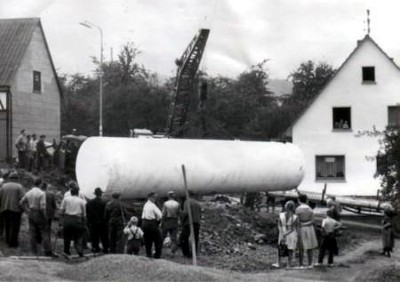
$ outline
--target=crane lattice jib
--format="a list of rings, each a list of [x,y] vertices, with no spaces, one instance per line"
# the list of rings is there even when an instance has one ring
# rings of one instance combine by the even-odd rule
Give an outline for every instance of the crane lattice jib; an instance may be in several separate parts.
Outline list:
[[[182,130],[185,123],[190,101],[190,96],[193,92],[195,79],[209,34],[210,29],[200,29],[197,35],[193,39],[186,49],[181,58],[177,61],[178,67],[173,96],[171,102],[167,125],[167,134],[178,136],[182,134]]]

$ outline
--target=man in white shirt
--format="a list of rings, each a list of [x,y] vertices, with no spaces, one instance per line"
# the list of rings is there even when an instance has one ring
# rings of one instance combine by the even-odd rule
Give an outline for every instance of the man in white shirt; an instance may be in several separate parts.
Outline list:
[[[175,200],[175,196],[173,191],[169,191],[167,195],[168,195],[168,200],[164,203],[162,211],[162,236],[163,242],[169,233],[171,240],[171,252],[174,254],[177,248],[177,233],[179,224],[178,220],[180,217],[180,204]]]
[[[70,242],[74,239],[74,246],[79,256],[83,258],[83,235],[85,230],[86,218],[86,202],[78,196],[79,192],[79,188],[74,187],[70,189],[71,196],[64,198],[61,204],[60,209],[60,213],[63,217],[64,245],[64,255],[69,257],[70,253]]]
[[[42,185],[42,181],[39,177],[34,183],[35,186],[25,194],[23,198],[20,200],[20,204],[25,210],[28,214],[29,220],[30,242],[31,250],[33,254],[37,255],[38,251],[37,246],[41,242],[46,256],[52,256],[51,242],[50,235],[50,229],[47,228],[46,205],[46,195],[44,191],[38,187]]]
[[[162,242],[162,236],[160,231],[159,224],[162,218],[162,213],[158,207],[154,203],[156,199],[156,194],[152,192],[148,195],[148,199],[143,208],[142,217],[142,229],[144,233],[144,239],[147,257],[152,257],[152,246],[154,242],[155,247],[155,251],[154,258],[160,258],[161,256],[163,240]]]

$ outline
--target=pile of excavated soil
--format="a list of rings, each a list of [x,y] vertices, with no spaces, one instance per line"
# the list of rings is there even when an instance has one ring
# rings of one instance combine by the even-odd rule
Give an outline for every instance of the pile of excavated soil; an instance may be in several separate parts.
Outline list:
[[[203,268],[187,265],[183,265],[164,260],[155,260],[140,256],[116,255],[108,255],[93,259],[84,263],[71,265],[67,268],[56,275],[63,279],[79,281],[240,281],[240,274],[229,273],[219,270],[208,268]]]

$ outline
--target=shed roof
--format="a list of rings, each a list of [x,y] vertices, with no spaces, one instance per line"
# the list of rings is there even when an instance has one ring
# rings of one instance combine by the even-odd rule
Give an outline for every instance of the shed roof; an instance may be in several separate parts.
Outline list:
[[[19,19],[0,19],[0,85],[10,85],[13,78],[21,63],[28,46],[29,46],[35,28],[39,27],[42,34],[52,68],[57,82],[58,88],[61,94],[61,89],[48,46],[41,23],[40,18],[21,18]]]

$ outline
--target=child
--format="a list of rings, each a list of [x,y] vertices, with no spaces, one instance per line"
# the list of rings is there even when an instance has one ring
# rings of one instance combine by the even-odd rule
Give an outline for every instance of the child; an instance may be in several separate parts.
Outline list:
[[[128,223],[128,224],[124,229],[123,231],[126,236],[127,234],[127,254],[131,254],[138,255],[142,244],[143,236],[143,232],[140,227],[137,226],[138,222],[138,218],[134,216],[133,216]]]
[[[338,250],[335,232],[338,229],[342,227],[342,223],[339,222],[332,218],[334,215],[331,209],[327,211],[327,216],[322,222],[322,239],[319,252],[318,262],[317,266],[322,265],[325,254],[325,251],[328,251],[328,266],[333,266],[333,256],[338,254]]]

